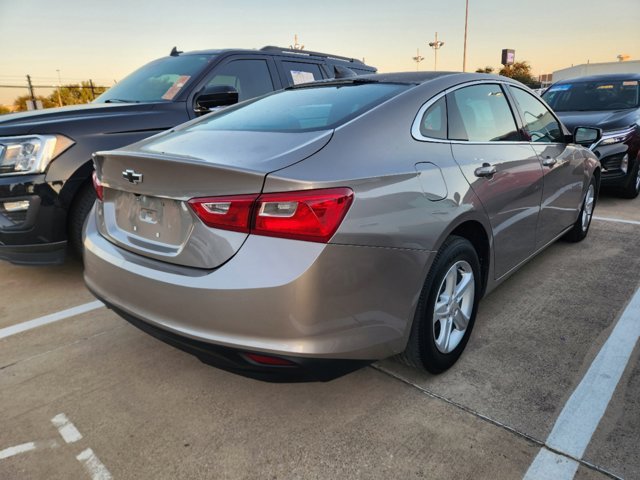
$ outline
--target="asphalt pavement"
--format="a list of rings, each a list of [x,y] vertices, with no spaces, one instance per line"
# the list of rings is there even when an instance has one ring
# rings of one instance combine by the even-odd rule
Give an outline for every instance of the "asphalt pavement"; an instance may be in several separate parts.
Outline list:
[[[149,337],[99,305],[83,285],[81,263],[71,260],[57,267],[19,267],[0,262],[0,416],[0,479],[394,479],[494,479],[557,478],[554,467],[571,472],[563,477],[590,480],[613,478],[640,479],[640,382],[639,349],[635,332],[640,260],[640,199],[632,201],[601,197],[588,238],[580,244],[558,242],[536,257],[482,301],[473,335],[460,361],[450,371],[435,377],[389,359],[327,383],[270,384],[237,376],[205,365],[193,357]],[[584,446],[580,451],[558,439],[560,433]],[[582,397],[581,413],[572,405]],[[593,374],[603,382],[588,383]],[[85,305],[84,314],[71,309]]]

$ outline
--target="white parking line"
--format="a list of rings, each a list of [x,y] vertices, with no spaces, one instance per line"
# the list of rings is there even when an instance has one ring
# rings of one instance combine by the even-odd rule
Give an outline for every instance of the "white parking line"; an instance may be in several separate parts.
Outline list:
[[[66,443],[73,443],[82,439],[82,435],[77,429],[73,423],[71,423],[64,413],[61,413],[52,418],[51,421],[57,428],[61,436],[62,436]]]
[[[57,441],[53,440],[46,441],[28,442],[18,445],[14,446],[1,450],[0,451],[0,460],[12,457],[13,456],[45,448],[57,448],[59,445]]]
[[[65,319],[74,316],[78,315],[103,307],[104,304],[98,300],[91,302],[67,309],[62,311],[47,315],[28,321],[0,329],[0,339],[4,338],[29,330]]]
[[[597,427],[605,412],[620,379],[626,367],[640,335],[640,289],[638,289],[625,309],[611,333],[594,360],[582,380],[566,403],[545,443],[548,447],[573,459],[581,459]],[[558,469],[558,455],[542,448],[524,477],[527,480],[546,478],[552,478],[557,480],[572,479],[577,469],[577,464]]]
[[[76,459],[81,462],[93,480],[111,480],[112,478],[111,474],[97,457],[91,448],[86,449],[76,456]]]
[[[636,225],[640,225],[640,221],[628,220],[616,218],[607,217],[593,216],[592,218],[595,220],[611,222],[618,223],[631,224]]]

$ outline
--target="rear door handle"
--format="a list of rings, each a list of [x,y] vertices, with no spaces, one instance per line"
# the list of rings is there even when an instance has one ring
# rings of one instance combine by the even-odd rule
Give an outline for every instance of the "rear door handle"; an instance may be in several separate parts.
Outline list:
[[[480,177],[490,177],[494,175],[497,171],[496,167],[487,163],[484,163],[482,167],[480,167],[476,168],[474,172],[475,176]]]
[[[553,157],[547,157],[542,161],[543,166],[549,167],[553,166],[557,163],[557,159]]]

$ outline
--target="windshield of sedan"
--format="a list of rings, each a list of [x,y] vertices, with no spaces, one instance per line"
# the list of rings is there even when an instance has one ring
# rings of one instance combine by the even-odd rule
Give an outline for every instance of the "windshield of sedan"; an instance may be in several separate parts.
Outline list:
[[[553,85],[542,96],[555,111],[600,111],[637,108],[640,104],[639,80],[620,80],[618,81],[598,81],[565,83]]]
[[[182,55],[184,56],[167,57],[156,60],[138,69],[126,77],[97,98],[95,103],[138,102],[163,102],[172,101],[186,85],[204,69],[215,56],[211,55]]]
[[[410,85],[385,83],[355,83],[350,83],[290,89],[260,98],[256,100],[223,110],[209,117],[189,128],[193,130],[222,130],[288,132],[299,132],[332,129],[376,106],[407,89]]]

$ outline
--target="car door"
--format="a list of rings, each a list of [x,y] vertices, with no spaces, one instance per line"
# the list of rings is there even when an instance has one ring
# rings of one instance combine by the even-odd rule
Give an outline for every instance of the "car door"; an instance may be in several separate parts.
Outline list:
[[[448,137],[451,141],[453,156],[473,190],[480,200],[490,221],[493,232],[495,277],[500,278],[532,254],[535,249],[535,237],[542,193],[542,170],[538,157],[527,142],[523,142],[517,127],[516,121],[502,86],[498,83],[480,83],[455,89],[447,93],[448,125]]]
[[[566,228],[575,223],[581,203],[585,181],[588,177],[583,166],[583,157],[578,151],[578,147],[566,143],[563,129],[560,123],[547,107],[533,95],[521,88],[510,85],[509,90],[516,103],[523,125],[524,130],[543,167],[543,188],[541,209],[536,236],[536,248],[540,248],[552,241]]]
[[[243,55],[229,57],[213,67],[199,86],[195,89],[189,104],[193,105],[193,98],[206,87],[214,85],[228,85],[233,87],[238,91],[239,101],[243,101],[266,94],[281,88],[281,85],[272,57]],[[193,118],[195,114],[192,107],[189,114]]]

